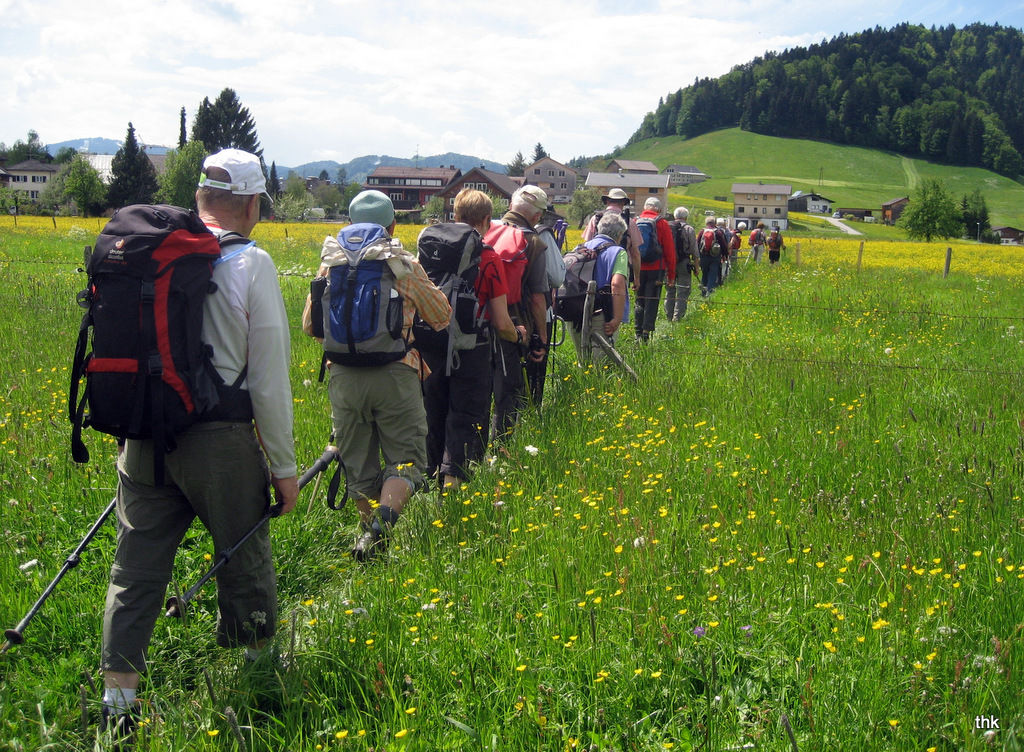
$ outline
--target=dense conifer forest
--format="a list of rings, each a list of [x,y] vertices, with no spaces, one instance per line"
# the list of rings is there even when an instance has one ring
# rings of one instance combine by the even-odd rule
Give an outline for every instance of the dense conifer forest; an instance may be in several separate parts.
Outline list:
[[[953,26],[934,28],[905,24],[889,29],[877,28],[758,58],[716,79],[704,78],[663,98],[653,112],[648,113],[628,143],[661,136],[678,135],[690,138],[728,125],[771,136],[821,140],[881,149],[959,165],[984,167],[1016,179],[1024,170],[1024,33],[1015,28],[977,24],[958,29]]]

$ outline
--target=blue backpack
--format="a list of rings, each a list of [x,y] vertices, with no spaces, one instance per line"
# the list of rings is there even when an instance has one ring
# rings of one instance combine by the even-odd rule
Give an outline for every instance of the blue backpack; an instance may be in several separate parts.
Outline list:
[[[641,243],[639,249],[640,258],[642,263],[651,263],[656,262],[662,259],[662,247],[659,239],[657,235],[657,226],[658,218],[642,217],[636,218],[636,224],[641,236]]]
[[[403,299],[395,288],[395,277],[386,259],[391,255],[387,250],[368,260],[366,252],[390,241],[383,227],[373,224],[363,223],[348,226],[339,232],[337,239],[343,253],[322,260],[330,266],[326,276],[313,281],[311,288],[313,302],[320,299],[320,316],[313,310],[314,334],[322,337],[326,357],[334,364],[358,367],[377,366],[402,359],[409,349],[403,334],[404,314]]]

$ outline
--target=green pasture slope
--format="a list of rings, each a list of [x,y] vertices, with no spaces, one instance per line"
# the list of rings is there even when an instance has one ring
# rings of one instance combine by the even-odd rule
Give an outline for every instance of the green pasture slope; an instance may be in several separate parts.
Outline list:
[[[716,196],[730,196],[733,182],[778,182],[791,184],[794,190],[815,191],[832,199],[840,206],[878,208],[881,203],[904,196],[913,196],[918,180],[929,178],[939,179],[957,198],[980,188],[988,203],[992,224],[1024,227],[1024,186],[987,170],[943,165],[880,151],[821,142],[779,138],[749,133],[736,128],[712,132],[693,139],[674,137],[647,140],[630,146],[623,151],[622,158],[649,160],[662,169],[669,164],[693,165],[711,176],[710,180],[688,188],[680,194],[697,199],[711,199]]]
[[[881,250],[858,275],[853,250],[826,258],[807,240],[799,268],[789,252],[778,267],[743,265],[709,303],[696,298],[684,323],[659,322],[653,341],[642,348],[624,331],[622,351],[640,375],[639,384],[576,368],[570,347],[558,348],[542,414],[528,413],[512,439],[459,492],[416,496],[382,562],[360,567],[349,558],[355,512],[328,512],[322,493],[304,492],[295,513],[272,523],[281,607],[280,664],[249,665],[213,645],[215,598],[211,582],[192,604],[187,622],[160,617],[153,640],[139,752],[412,750],[661,752],[745,750],[870,752],[1020,750],[1024,736],[1024,512],[1024,322],[1019,280],[958,251],[951,276],[887,267]],[[16,625],[111,498],[115,483],[113,441],[90,434],[91,462],[77,467],[68,457],[67,366],[81,311],[72,302],[85,280],[76,270],[89,232],[19,232],[0,227],[0,339],[4,368],[0,407],[0,627]],[[110,751],[110,740],[97,736],[99,639],[104,595],[115,539],[108,523],[26,630],[26,643],[0,656],[0,750]],[[305,466],[322,452],[329,424],[325,386],[317,383],[319,347],[298,331],[299,314],[318,255],[316,242],[269,242],[293,328],[292,372],[298,455]],[[185,591],[211,565],[209,537],[195,528],[177,559],[174,586]],[[991,739],[974,719],[998,720]]]

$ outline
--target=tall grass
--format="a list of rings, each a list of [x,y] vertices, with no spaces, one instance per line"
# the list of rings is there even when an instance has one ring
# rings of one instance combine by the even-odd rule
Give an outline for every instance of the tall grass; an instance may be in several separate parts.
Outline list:
[[[694,300],[683,323],[660,323],[653,342],[641,348],[624,337],[623,352],[641,376],[637,384],[575,367],[570,345],[558,349],[542,412],[528,414],[507,446],[492,450],[472,482],[457,492],[416,496],[384,561],[360,567],[349,556],[355,512],[332,513],[307,490],[296,514],[272,522],[282,606],[279,646],[289,657],[281,666],[251,668],[212,645],[213,586],[202,592],[186,624],[161,620],[153,642],[141,749],[348,749],[583,750],[791,749],[808,750],[1015,749],[1023,732],[1020,629],[1024,586],[1021,497],[1024,468],[1024,325],[1020,311],[1020,261],[1010,250],[955,247],[952,274],[943,280],[944,245],[869,243],[859,273],[856,242],[803,240],[799,267],[792,246],[778,267],[744,265],[710,301]],[[75,271],[81,238],[0,231],[0,339],[7,363],[0,415],[0,482],[3,488],[0,620],[16,624],[108,501],[114,484],[111,442],[92,436],[93,462],[82,468],[69,462],[62,401],[78,311],[71,302],[84,277]],[[0,657],[0,749],[92,749],[96,739],[98,645],[104,588],[113,548],[113,526],[107,527],[26,631],[27,643]],[[318,348],[294,330],[292,362],[299,456],[311,462],[323,448],[329,424],[326,393],[316,379]],[[321,238],[261,225],[261,241],[274,254],[295,325]],[[208,567],[209,539],[197,528],[176,564],[175,579],[186,588]],[[983,714],[1001,720],[993,740],[973,727]]]

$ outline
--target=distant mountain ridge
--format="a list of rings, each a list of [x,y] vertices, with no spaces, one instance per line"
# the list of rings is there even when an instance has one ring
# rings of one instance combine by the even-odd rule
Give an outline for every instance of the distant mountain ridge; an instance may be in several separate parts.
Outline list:
[[[46,150],[55,157],[60,149],[68,147],[80,152],[92,154],[115,155],[123,145],[123,141],[99,137],[75,139],[46,145]],[[156,155],[166,154],[172,147],[153,145],[145,145],[147,152]]]
[[[335,161],[319,161],[311,162],[294,167],[277,166],[277,174],[283,179],[292,171],[302,177],[314,177],[319,175],[321,171],[326,170],[331,180],[336,180],[338,169],[342,167],[346,170],[346,181],[350,183],[362,183],[375,167],[382,166],[455,167],[465,173],[471,169],[481,166],[488,170],[503,174],[506,170],[506,165],[472,156],[449,152],[444,154],[415,158],[403,158],[384,155],[367,155],[353,159],[346,163],[339,163]]]

